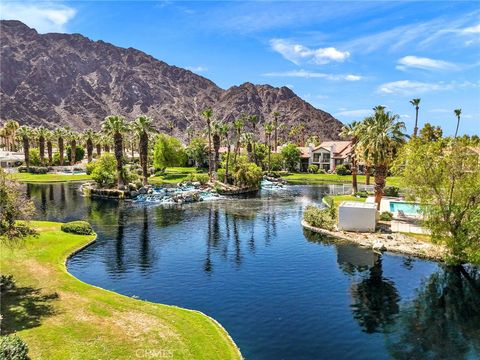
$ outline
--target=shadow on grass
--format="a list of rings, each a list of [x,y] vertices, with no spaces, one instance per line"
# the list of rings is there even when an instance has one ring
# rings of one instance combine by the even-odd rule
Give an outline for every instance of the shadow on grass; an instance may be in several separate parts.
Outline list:
[[[1,335],[7,335],[25,329],[33,328],[39,326],[43,317],[50,316],[55,314],[55,310],[52,302],[60,297],[56,292],[49,294],[43,294],[39,288],[27,287],[21,287],[13,286],[8,289],[2,289],[1,296],[0,312],[2,317],[1,324]]]

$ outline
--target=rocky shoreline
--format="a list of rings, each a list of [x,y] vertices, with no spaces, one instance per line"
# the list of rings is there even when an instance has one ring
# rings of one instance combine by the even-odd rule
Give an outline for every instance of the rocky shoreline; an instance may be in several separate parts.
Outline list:
[[[343,241],[347,241],[372,250],[378,252],[388,251],[437,261],[443,261],[448,252],[445,246],[431,243],[424,242],[408,235],[400,233],[360,233],[344,231],[331,231],[311,226],[302,219],[301,225],[305,228],[314,232],[323,234]]]

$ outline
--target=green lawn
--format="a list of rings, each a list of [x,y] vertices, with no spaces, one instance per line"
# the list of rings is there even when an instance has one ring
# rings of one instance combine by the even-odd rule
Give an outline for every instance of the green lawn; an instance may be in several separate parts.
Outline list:
[[[18,181],[23,182],[37,182],[42,183],[57,182],[80,181],[90,180],[91,176],[86,174],[80,175],[70,175],[48,174],[41,174],[19,173],[11,174],[12,178]]]
[[[356,196],[348,195],[333,195],[329,196],[325,196],[325,201],[330,202],[333,198],[334,204],[338,206],[343,201],[352,201],[365,202],[366,200],[366,198],[355,197]]]
[[[83,283],[72,276],[66,271],[65,260],[70,253],[93,240],[94,236],[83,236],[64,233],[60,230],[61,224],[49,222],[32,222],[40,233],[39,237],[26,239],[23,243],[13,248],[1,245],[0,265],[3,274],[13,274],[17,284],[15,289],[2,296],[2,334],[15,332],[28,343],[31,359],[125,359],[148,358],[200,359],[241,359],[240,353],[224,329],[202,313],[171,306],[141,301]]]
[[[149,183],[153,185],[170,184],[174,184],[185,181],[191,173],[195,173],[200,172],[194,167],[172,167],[167,169],[165,175],[159,176],[149,177]]]
[[[318,174],[298,173],[294,173],[281,177],[290,183],[295,184],[305,184],[328,183],[333,183],[337,182],[342,183],[351,183],[352,179],[352,175],[347,175],[343,176],[335,174]],[[399,177],[387,177],[387,186],[399,186],[401,178]],[[361,184],[365,184],[365,175],[357,175],[357,181]],[[369,182],[374,185],[374,179],[372,175]]]

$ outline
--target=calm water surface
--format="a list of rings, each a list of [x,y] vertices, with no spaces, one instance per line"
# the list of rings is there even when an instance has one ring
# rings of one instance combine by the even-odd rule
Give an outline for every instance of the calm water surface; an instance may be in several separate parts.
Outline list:
[[[217,319],[229,332],[247,359],[480,359],[480,272],[478,268],[448,268],[433,262],[389,254],[377,255],[370,251],[344,243],[339,243],[302,229],[300,222],[304,206],[321,201],[321,187],[293,186],[277,192],[265,191],[252,199],[220,200],[181,206],[174,206],[86,199],[78,193],[78,184],[35,185],[28,185],[27,191],[36,203],[38,218],[63,221],[82,219],[90,221],[98,234],[98,241],[68,261],[69,271],[83,281],[130,296],[136,296],[142,299],[199,310]]]

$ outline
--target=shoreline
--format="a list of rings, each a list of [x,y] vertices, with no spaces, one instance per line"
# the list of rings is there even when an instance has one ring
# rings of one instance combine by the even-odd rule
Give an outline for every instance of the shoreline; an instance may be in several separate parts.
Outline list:
[[[342,231],[330,231],[312,226],[302,219],[301,224],[305,229],[341,240],[346,241],[377,252],[382,252],[386,251],[435,261],[444,262],[447,251],[444,246],[431,243],[424,242],[402,233],[393,233],[389,234],[383,233],[362,233]]]

